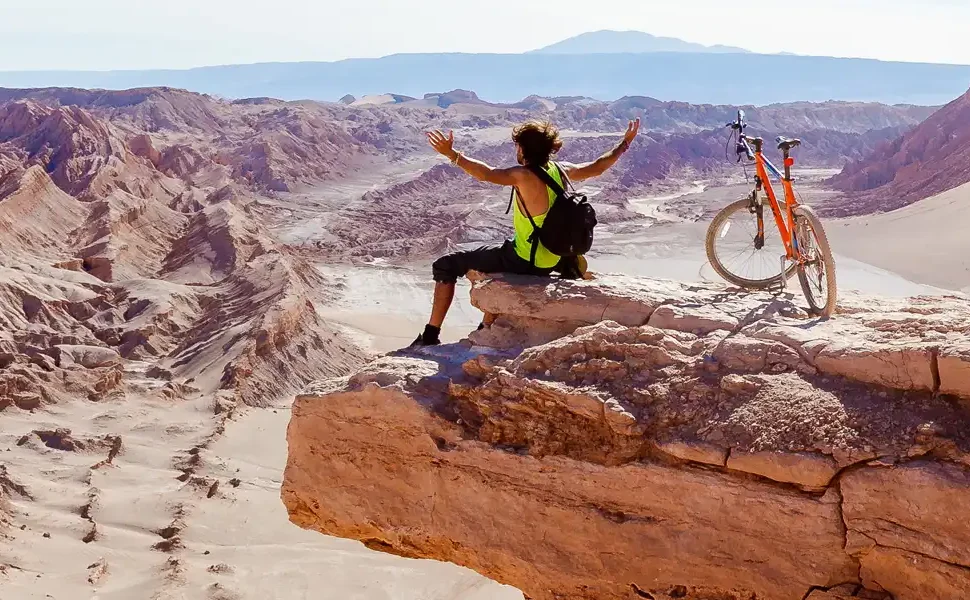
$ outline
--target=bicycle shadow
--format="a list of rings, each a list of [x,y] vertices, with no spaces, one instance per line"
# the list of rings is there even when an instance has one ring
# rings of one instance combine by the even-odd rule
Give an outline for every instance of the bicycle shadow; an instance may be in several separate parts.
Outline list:
[[[736,301],[750,302],[751,295],[769,296],[770,298],[744,314],[739,320],[739,330],[758,321],[769,321],[779,317],[802,322],[797,324],[786,321],[785,325],[803,329],[810,329],[831,320],[832,316],[813,315],[804,307],[799,305],[798,299],[802,298],[798,294],[784,290],[765,290],[753,291],[733,286],[726,289],[724,293],[716,295],[712,299],[714,303],[721,304]]]

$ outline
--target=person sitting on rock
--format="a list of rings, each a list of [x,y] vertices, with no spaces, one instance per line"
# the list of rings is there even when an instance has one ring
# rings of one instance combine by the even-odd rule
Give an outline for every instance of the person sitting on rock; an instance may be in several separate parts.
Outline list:
[[[457,279],[472,270],[484,273],[500,272],[542,276],[547,276],[554,271],[577,270],[574,260],[572,265],[561,265],[561,258],[539,244],[533,261],[531,238],[534,228],[526,214],[530,215],[537,226],[541,228],[545,215],[558,195],[543,180],[529,169],[529,165],[540,165],[561,187],[566,185],[551,158],[563,147],[557,128],[549,122],[529,121],[514,128],[512,137],[516,147],[518,166],[497,169],[454,150],[454,132],[446,136],[438,129],[426,134],[433,148],[471,176],[481,181],[514,188],[513,239],[507,240],[500,246],[486,246],[473,250],[456,252],[437,259],[432,265],[433,277],[436,283],[431,317],[423,332],[411,346],[437,345],[442,324],[453,300]],[[579,181],[598,176],[608,170],[628,148],[638,133],[640,118],[630,122],[621,143],[595,160],[582,164],[557,163],[570,181]],[[522,203],[528,212],[522,211]]]

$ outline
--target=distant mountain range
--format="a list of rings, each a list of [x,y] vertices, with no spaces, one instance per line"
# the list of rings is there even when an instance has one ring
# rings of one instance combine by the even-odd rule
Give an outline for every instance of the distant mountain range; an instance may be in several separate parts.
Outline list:
[[[373,59],[351,59],[334,62],[267,63],[205,67],[185,70],[0,72],[0,87],[68,87],[118,89],[157,86],[182,88],[228,98],[272,97],[289,100],[307,99],[336,101],[349,95],[360,97],[390,94],[421,98],[427,93],[459,88],[473,90],[491,102],[515,102],[527,96],[584,96],[599,99],[640,96],[699,104],[766,104],[787,102],[839,100],[931,105],[941,105],[964,92],[970,82],[970,66],[891,62],[863,59],[759,54],[723,47],[708,47],[637,32],[594,32],[525,54],[402,54]],[[671,46],[690,50],[669,51]]]
[[[621,31],[603,30],[580,34],[557,43],[532,51],[532,53],[554,54],[601,54],[667,52],[732,53],[748,53],[751,51],[741,48],[719,45],[708,46],[670,37],[661,37],[638,31]]]

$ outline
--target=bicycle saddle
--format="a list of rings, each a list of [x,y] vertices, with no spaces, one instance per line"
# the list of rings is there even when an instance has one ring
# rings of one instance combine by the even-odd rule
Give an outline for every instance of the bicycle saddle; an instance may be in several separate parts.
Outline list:
[[[789,150],[801,144],[801,140],[797,139],[788,138],[784,136],[779,136],[775,139],[778,143],[778,150]]]

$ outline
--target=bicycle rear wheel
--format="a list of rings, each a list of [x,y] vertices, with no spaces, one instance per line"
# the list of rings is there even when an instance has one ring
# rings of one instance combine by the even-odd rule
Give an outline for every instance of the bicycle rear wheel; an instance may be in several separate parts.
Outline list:
[[[820,220],[812,208],[804,205],[800,205],[794,209],[795,225],[795,237],[800,255],[807,260],[798,262],[797,268],[799,281],[811,311],[816,316],[829,317],[834,313],[837,302],[836,267],[830,246]]]
[[[712,268],[725,280],[740,287],[750,289],[767,289],[782,284],[781,265],[780,258],[786,255],[786,249],[779,233],[769,206],[763,206],[764,234],[763,244],[759,247],[757,243],[757,216],[751,210],[751,198],[745,198],[727,206],[714,217],[707,231],[705,245],[707,256]],[[786,268],[785,279],[790,278],[796,272],[796,264]]]

